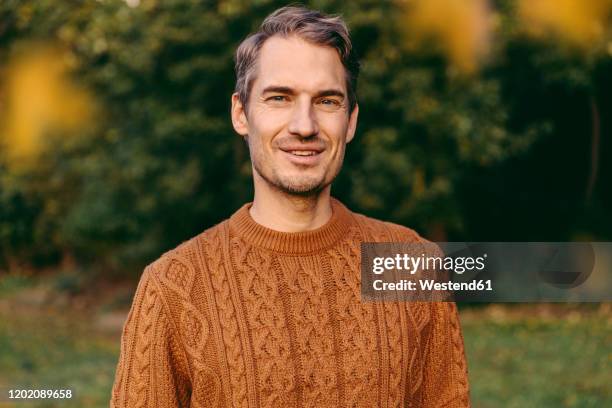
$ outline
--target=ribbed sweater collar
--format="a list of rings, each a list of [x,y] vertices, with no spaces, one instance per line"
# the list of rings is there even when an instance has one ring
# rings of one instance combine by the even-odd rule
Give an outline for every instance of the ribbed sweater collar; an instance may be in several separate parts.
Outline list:
[[[230,217],[229,224],[231,233],[240,237],[250,244],[276,252],[287,254],[302,254],[318,252],[332,246],[346,235],[353,221],[351,213],[345,206],[333,197],[331,201],[332,209],[332,215],[326,224],[317,229],[303,232],[281,232],[270,229],[254,221],[249,212],[252,202],[244,205]]]

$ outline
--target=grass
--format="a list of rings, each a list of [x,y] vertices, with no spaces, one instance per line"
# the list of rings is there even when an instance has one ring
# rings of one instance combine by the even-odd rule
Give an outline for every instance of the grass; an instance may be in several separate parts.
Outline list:
[[[473,405],[477,407],[597,407],[612,406],[612,310],[609,305],[586,306],[568,305],[492,305],[479,310],[463,309],[461,316],[468,361]]]
[[[74,320],[68,321],[68,315],[45,314],[45,316],[34,316],[29,320],[24,320],[11,316],[1,315],[0,320],[0,383],[7,387],[42,389],[71,389],[76,396],[69,402],[52,401],[45,403],[27,404],[28,406],[51,407],[97,407],[108,406],[110,391],[109,385],[113,378],[117,352],[116,339],[98,335],[87,330],[88,322],[82,316],[73,316]]]
[[[467,352],[473,407],[595,407],[612,406],[610,387],[612,380],[612,308],[608,305],[583,306],[571,305],[491,305],[483,307],[461,308],[461,318]],[[57,284],[42,285],[13,278],[0,293],[0,388],[11,386],[42,388],[53,386],[72,389],[76,396],[71,400],[12,404],[0,402],[0,407],[107,407],[119,350],[119,341],[122,318],[117,319],[117,308],[125,311],[134,288],[99,292],[88,302],[67,301],[64,295],[57,295]],[[104,319],[114,313],[115,319]]]
[[[15,290],[10,292],[6,290],[0,294],[0,389],[12,388],[51,389],[71,389],[75,396],[69,400],[48,400],[44,402],[25,402],[13,403],[3,402],[4,396],[0,397],[0,407],[108,407],[111,388],[119,351],[119,340],[122,320],[110,327],[100,323],[105,321],[102,316],[109,316],[112,312],[95,307],[83,299],[73,301],[63,292],[59,291],[55,279],[45,282],[25,283],[20,280],[18,285],[10,284]],[[127,288],[121,288],[116,296],[103,295],[99,298],[107,306],[117,296],[123,296]]]

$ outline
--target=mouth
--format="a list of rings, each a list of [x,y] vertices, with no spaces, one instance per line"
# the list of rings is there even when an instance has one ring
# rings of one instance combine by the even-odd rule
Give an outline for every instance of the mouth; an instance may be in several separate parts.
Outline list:
[[[320,153],[319,151],[311,150],[288,150],[290,151],[285,151],[285,152],[298,156],[312,156],[316,155]]]
[[[294,149],[288,148],[280,149],[286,156],[288,160],[292,163],[296,165],[303,166],[314,166],[318,164],[324,150],[316,148],[307,148],[301,147],[298,149]]]

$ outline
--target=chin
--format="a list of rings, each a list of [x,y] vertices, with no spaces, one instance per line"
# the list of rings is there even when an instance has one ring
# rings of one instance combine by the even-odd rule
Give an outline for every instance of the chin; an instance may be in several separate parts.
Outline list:
[[[277,187],[278,187],[285,192],[291,194],[307,196],[319,193],[325,186],[324,180],[320,179],[292,177],[282,179],[279,183],[275,183]]]
[[[311,196],[319,193],[331,182],[327,180],[326,173],[323,169],[306,169],[302,170],[290,169],[285,169],[285,171],[280,171],[271,167],[265,168],[255,165],[255,170],[264,181],[270,186],[278,190],[287,194],[301,196]]]

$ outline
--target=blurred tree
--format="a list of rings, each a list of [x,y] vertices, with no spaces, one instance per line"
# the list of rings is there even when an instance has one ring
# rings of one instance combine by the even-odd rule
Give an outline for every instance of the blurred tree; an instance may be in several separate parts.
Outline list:
[[[5,149],[0,152],[0,241],[2,262],[48,263],[71,257],[105,271],[136,272],[163,251],[219,222],[252,197],[248,152],[242,140],[233,133],[229,117],[230,97],[234,84],[232,55],[237,45],[271,11],[287,3],[282,1],[97,0],[56,2],[52,0],[6,0],[0,3],[0,70],[6,75],[9,60],[36,40],[52,41],[67,52],[76,78],[90,90],[102,108],[77,137],[54,144],[50,128],[44,152],[27,170],[16,174],[9,169]],[[431,47],[436,35],[424,35],[422,46],[413,46],[406,36],[407,2],[312,0],[306,4],[330,13],[340,13],[347,19],[363,66],[358,92],[361,110],[357,137],[349,146],[344,168],[332,191],[355,210],[414,227],[432,239],[486,237],[491,221],[473,214],[485,204],[499,205],[508,196],[518,191],[505,188],[505,165],[554,132],[559,113],[542,105],[551,96],[549,86],[570,77],[575,81],[563,84],[574,90],[586,81],[597,89],[597,64],[572,64],[572,59],[529,38],[519,28],[515,1],[496,1],[490,7],[456,15],[479,19],[485,11],[496,22],[497,32],[472,32],[476,39],[496,34],[495,41],[486,41],[490,61],[483,66],[479,51],[460,51],[475,41],[451,42],[449,46]],[[457,25],[446,32],[459,36],[467,21],[450,17],[450,21],[438,21],[432,26]],[[6,92],[0,92],[0,107],[7,102]],[[477,59],[464,65],[458,62],[473,55]],[[592,61],[606,60],[599,54]]]

